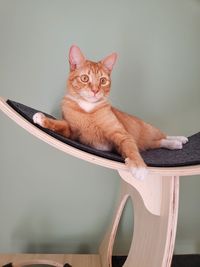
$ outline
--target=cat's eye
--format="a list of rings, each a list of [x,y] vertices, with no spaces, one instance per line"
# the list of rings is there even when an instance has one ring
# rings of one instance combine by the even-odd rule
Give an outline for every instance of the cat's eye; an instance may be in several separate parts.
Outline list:
[[[81,78],[80,76],[82,82],[86,83],[90,80],[89,79],[88,75],[84,74],[82,76],[81,74]]]
[[[107,80],[105,77],[101,77],[103,78],[100,78],[100,84],[102,85],[106,85],[108,81]]]

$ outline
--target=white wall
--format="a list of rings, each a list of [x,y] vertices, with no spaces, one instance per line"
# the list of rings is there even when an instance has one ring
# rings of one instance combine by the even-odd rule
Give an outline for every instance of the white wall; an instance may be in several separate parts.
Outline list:
[[[187,136],[199,131],[200,99],[200,0],[171,0],[167,1],[151,0],[98,1],[64,0],[0,0],[0,95],[45,111],[59,117],[59,104],[65,89],[65,83],[68,71],[67,54],[71,44],[78,44],[90,59],[98,60],[115,50],[120,56],[113,74],[113,86],[111,96],[112,103],[123,110],[136,115],[153,124],[170,134],[182,134]],[[64,154],[41,142],[17,126],[1,113],[0,118],[0,165],[1,169],[0,180],[0,251],[44,252],[96,252],[97,248],[114,208],[119,188],[119,177],[113,171],[95,166]],[[200,253],[200,235],[199,231],[200,215],[198,211],[200,199],[199,193],[200,183],[199,177],[186,177],[181,179],[180,209],[175,253]],[[127,252],[131,229],[130,223],[131,209],[130,204],[125,213],[116,248],[116,253],[123,253]]]

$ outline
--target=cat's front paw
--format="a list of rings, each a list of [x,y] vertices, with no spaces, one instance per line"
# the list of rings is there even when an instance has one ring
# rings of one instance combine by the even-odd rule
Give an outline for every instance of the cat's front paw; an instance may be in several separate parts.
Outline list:
[[[34,118],[32,118],[34,123],[39,125],[43,127],[45,127],[45,118],[46,118],[44,114],[40,112],[38,112],[34,114],[33,117]]]
[[[129,169],[129,170],[134,178],[138,179],[139,180],[144,180],[146,177],[148,173],[148,170],[145,164],[144,163],[138,164],[137,164],[133,161],[128,158],[126,158],[125,161],[125,163]]]
[[[148,172],[147,168],[143,167],[132,167],[134,168],[130,168],[130,171],[133,176],[134,177],[139,180],[144,180],[146,177],[148,173]]]

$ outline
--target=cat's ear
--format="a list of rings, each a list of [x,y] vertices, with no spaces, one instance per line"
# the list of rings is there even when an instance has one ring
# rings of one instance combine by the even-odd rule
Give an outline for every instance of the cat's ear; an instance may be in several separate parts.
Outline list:
[[[103,59],[101,62],[106,68],[107,69],[111,72],[117,59],[117,53],[112,53],[112,54]]]
[[[69,52],[69,58],[70,68],[71,70],[75,70],[75,69],[80,67],[85,61],[86,60],[83,54],[80,49],[80,48],[75,45],[72,45]]]

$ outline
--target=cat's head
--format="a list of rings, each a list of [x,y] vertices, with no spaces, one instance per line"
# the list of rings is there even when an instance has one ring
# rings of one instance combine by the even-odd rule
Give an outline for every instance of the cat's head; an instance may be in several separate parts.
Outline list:
[[[80,98],[93,103],[97,102],[108,97],[110,91],[111,85],[111,74],[112,70],[117,58],[117,54],[113,53],[102,60],[96,63],[86,59],[82,52],[77,46],[73,45],[70,49],[69,53],[69,57],[70,71],[68,81],[68,90],[69,94],[77,98]]]

